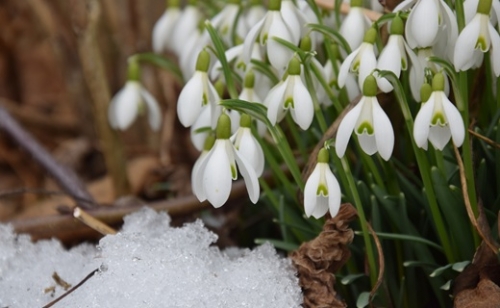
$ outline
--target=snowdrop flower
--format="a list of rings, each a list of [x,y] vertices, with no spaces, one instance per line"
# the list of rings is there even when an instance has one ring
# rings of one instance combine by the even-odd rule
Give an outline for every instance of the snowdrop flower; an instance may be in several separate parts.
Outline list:
[[[339,211],[341,200],[341,193],[339,184],[337,180],[329,167],[329,155],[328,150],[322,148],[319,152],[316,166],[306,182],[304,192],[304,206],[307,217],[312,216],[316,218],[319,218],[325,215],[328,210],[330,210],[330,216],[335,217]]]
[[[239,99],[252,103],[263,104],[263,102],[259,96],[254,90],[255,82],[255,76],[253,70],[251,70],[245,75],[244,85],[242,91],[240,92]],[[266,125],[262,122],[257,120],[257,131],[260,136],[264,136],[267,130]],[[232,122],[240,123],[240,116],[238,112],[236,112],[231,114],[231,118]]]
[[[293,52],[289,49],[273,39],[275,37],[288,41],[297,46],[299,40],[295,40],[295,37],[288,25],[285,23],[283,15],[280,11],[281,7],[281,0],[269,0],[269,9],[264,18],[252,27],[244,41],[243,55],[246,63],[250,61],[252,51],[254,43],[257,39],[260,45],[265,46],[267,56],[271,65],[279,71],[283,71],[286,66],[293,55]]]
[[[213,109],[212,116],[213,118],[216,114],[215,110],[218,106],[220,99],[215,88],[209,80],[207,73],[210,61],[210,55],[206,50],[202,50],[199,55],[196,66],[196,71],[192,78],[186,83],[179,96],[177,106],[177,113],[180,121],[183,126],[188,127],[194,124],[201,112],[203,107],[208,105]]]
[[[442,70],[440,66],[433,62],[428,61],[428,58],[434,55],[433,49],[430,47],[428,48],[417,49],[417,62],[414,61],[413,65],[410,69],[409,79],[410,83],[410,88],[413,98],[417,101],[422,101],[420,95],[420,90],[425,81],[425,70],[429,69],[434,75]],[[445,78],[445,87],[444,91],[447,96],[449,93],[449,82],[447,78]],[[443,76],[447,77],[445,73],[443,71]]]
[[[269,93],[264,102],[264,103],[268,108],[267,115],[272,125],[274,125],[283,119],[287,110],[290,110],[293,120],[304,130],[308,129],[312,122],[314,114],[314,109],[312,99],[308,90],[302,82],[300,75],[300,63],[298,59],[294,57],[290,62],[288,69],[288,75],[285,80],[277,84]]]
[[[263,151],[259,143],[253,135],[251,129],[252,118],[246,114],[241,114],[240,125],[235,134],[230,138],[237,152],[248,161],[253,168],[257,177],[261,176],[264,170],[264,166],[265,162],[264,155]]]
[[[465,127],[461,115],[455,106],[449,101],[444,92],[444,77],[441,73],[437,73],[434,77],[432,83],[432,92],[429,96],[431,89],[428,89],[427,94],[423,90],[422,99],[429,98],[423,105],[415,118],[413,135],[417,146],[427,150],[428,139],[437,150],[442,150],[452,137],[454,143],[457,147],[461,146],[464,140],[465,134]]]
[[[158,103],[154,97],[143,87],[139,81],[139,68],[137,63],[129,63],[129,79],[124,86],[113,98],[109,106],[108,117],[112,128],[122,130],[126,130],[134,121],[139,113],[143,113],[147,107],[148,120],[151,128],[156,131],[160,128],[161,122],[161,110]]]
[[[358,84],[360,88],[362,88],[366,77],[369,76],[376,67],[377,63],[375,52],[375,43],[377,32],[374,28],[370,28],[366,33],[362,44],[348,56],[346,58],[343,62],[339,70],[338,83],[340,88],[344,87],[347,77],[349,73],[358,73]]]
[[[333,64],[331,60],[327,58],[324,68],[325,76],[326,80],[332,89],[335,94],[337,94],[339,89],[337,78],[337,74],[335,73]],[[353,100],[361,93],[359,87],[355,78],[353,74],[347,74],[346,78],[345,83],[346,90],[349,101]],[[333,59],[340,59],[340,52],[337,43],[332,43],[331,49],[333,53]],[[342,63],[338,60],[334,60],[336,61],[336,67],[340,67]],[[329,102],[328,105],[333,102]]]
[[[182,11],[174,28],[172,35],[172,42],[174,50],[178,56],[179,56],[186,52],[185,44],[191,36],[198,28],[201,18],[201,14],[199,10],[196,5],[197,0],[190,0],[187,5]]]
[[[199,175],[200,167],[203,163],[213,146],[215,142],[215,137],[213,133],[211,134],[207,134],[207,136],[202,147],[202,150],[200,155],[193,166],[191,173],[191,181],[192,191],[195,196],[200,200],[206,200],[204,192],[201,186],[195,185],[196,181],[195,180]]]
[[[262,4],[262,0],[250,0],[249,3],[249,8],[245,11],[244,11],[241,19],[245,24],[245,28],[249,30],[250,29],[262,19],[266,14],[266,10]]]
[[[237,17],[240,10],[241,0],[228,0],[225,4],[221,11],[210,20],[214,28],[219,31],[223,40],[227,45],[231,46],[233,45],[232,34],[232,29]]]
[[[346,114],[339,126],[335,143],[336,152],[339,157],[343,156],[346,150],[351,134],[354,131],[358,137],[359,143],[363,151],[369,155],[372,155],[378,151],[381,157],[386,161],[390,159],[394,145],[394,132],[390,121],[388,117],[380,106],[376,97],[377,90],[376,79],[371,75],[365,79],[363,87],[363,96],[357,105]]]
[[[441,0],[405,0],[398,5],[392,12],[396,12],[406,10],[413,6],[411,10],[406,24],[405,31],[406,37],[408,44],[411,48],[425,48],[429,46],[433,46],[437,41],[438,35],[440,31],[445,30],[447,35],[441,36],[450,50],[451,53],[454,50],[451,48],[455,41],[458,33],[458,27],[456,21],[455,15],[445,2]]]
[[[408,66],[408,58],[410,58],[413,66],[420,64],[415,54],[408,45],[403,38],[404,26],[402,19],[397,15],[392,21],[390,30],[390,34],[388,42],[382,51],[378,59],[377,68],[380,70],[385,70],[392,71],[399,78],[402,70],[407,70]],[[389,81],[385,78],[378,78],[377,81],[379,87],[383,92],[387,93],[393,90],[393,88]],[[422,69],[418,68],[416,69],[420,70]]]
[[[306,0],[300,0],[296,2],[299,9],[299,10],[304,16],[306,25],[307,24],[320,24],[320,23],[315,13]],[[311,38],[315,45],[319,44],[323,42],[323,35],[320,34],[322,33],[317,32],[313,32],[309,34]],[[325,24],[325,20],[323,18],[323,24]]]
[[[160,18],[156,23],[153,29],[152,37],[153,51],[156,53],[160,53],[165,51],[168,49],[172,49],[173,45],[172,37],[174,28],[181,14],[181,11],[179,7],[179,0],[167,0],[167,8],[163,14]]]
[[[320,75],[323,80],[326,80],[326,74],[323,69],[323,65],[316,59],[315,55],[316,53],[313,49],[313,43],[312,39],[310,35],[305,35],[300,42],[300,49],[310,54],[310,58],[305,61],[309,61],[309,65],[318,69]],[[316,93],[317,99],[320,104],[327,104],[326,98],[327,94],[325,90],[321,84],[320,79],[316,75],[311,72],[310,75],[312,82],[314,90]],[[306,84],[306,72],[303,64],[301,64],[301,78],[303,83]]]
[[[363,12],[363,7],[362,9],[363,1],[361,0],[351,0],[351,8],[349,12],[341,24],[340,33],[346,40],[349,44],[351,50],[357,49],[362,43],[366,32],[371,27],[371,22],[366,16]]]
[[[199,54],[202,50],[211,44],[211,40],[208,32],[200,29],[196,29],[196,30],[192,32],[190,36],[185,39],[184,46],[185,49],[182,54],[178,55],[179,60],[179,64],[184,80],[187,81],[192,78],[196,70],[196,65]]]
[[[196,170],[193,169],[192,179],[193,191],[200,202],[207,200],[216,208],[220,207],[228,200],[230,193],[232,180],[236,180],[238,176],[237,171],[237,167],[244,179],[245,183],[250,199],[253,203],[257,203],[260,193],[260,189],[257,176],[251,163],[237,151],[229,139],[230,135],[230,117],[223,113],[218,120],[216,132],[216,140],[209,152],[205,154],[196,167]]]
[[[455,47],[454,62],[456,70],[467,70],[474,66],[477,62],[482,60],[483,54],[491,49],[490,56],[493,69],[496,77],[500,77],[500,36],[491,23],[489,17],[492,4],[492,0],[480,0],[477,9],[477,13],[462,31],[457,39]]]
[[[303,35],[305,30],[304,27],[307,22],[307,17],[299,9],[292,0],[282,0],[281,9],[280,11],[283,17],[284,21],[287,25],[291,31],[293,37],[293,41],[298,43],[300,39]]]

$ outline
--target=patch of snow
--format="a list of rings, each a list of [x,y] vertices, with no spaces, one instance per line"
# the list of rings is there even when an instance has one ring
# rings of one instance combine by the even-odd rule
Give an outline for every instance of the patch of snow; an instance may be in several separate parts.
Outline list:
[[[56,240],[31,242],[28,236],[14,234],[11,227],[0,224],[0,307],[41,307],[66,292],[64,288],[56,283],[52,276],[55,271],[64,281],[74,286],[95,269],[99,268],[98,272],[75,291],[52,307],[220,307],[299,307],[303,301],[295,270],[289,259],[281,258],[270,244],[265,244],[253,250],[233,248],[223,251],[212,245],[218,237],[206,228],[200,220],[178,228],[169,227],[170,219],[166,213],[157,213],[147,207],[124,218],[124,226],[119,234],[103,237],[97,248],[85,243],[68,251]]]

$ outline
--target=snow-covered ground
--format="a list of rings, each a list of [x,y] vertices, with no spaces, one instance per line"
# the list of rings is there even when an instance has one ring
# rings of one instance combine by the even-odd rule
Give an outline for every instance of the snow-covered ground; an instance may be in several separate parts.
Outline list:
[[[28,236],[14,234],[9,226],[0,225],[0,307],[42,307],[64,293],[64,281],[73,286],[96,269],[100,270],[76,290],[52,307],[208,307],[212,308],[225,307],[299,307],[302,302],[302,296],[295,270],[288,259],[279,257],[273,247],[267,244],[250,251],[246,249],[230,249],[222,251],[212,245],[217,239],[216,235],[204,227],[201,221],[187,224],[181,228],[169,227],[170,219],[167,214],[145,208],[140,211],[126,217],[123,229],[117,235],[104,237],[97,248],[86,243],[67,251],[55,240],[32,243]],[[53,277],[55,272],[63,281],[58,283]]]

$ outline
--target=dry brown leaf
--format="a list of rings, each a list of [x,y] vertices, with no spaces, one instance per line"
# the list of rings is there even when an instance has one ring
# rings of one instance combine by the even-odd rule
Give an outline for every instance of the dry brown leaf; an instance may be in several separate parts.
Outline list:
[[[500,307],[500,287],[489,279],[482,279],[478,284],[476,288],[462,291],[455,299],[454,303],[454,307],[459,308],[485,308]]]
[[[354,235],[353,231],[349,227],[349,223],[356,218],[357,213],[353,206],[348,204],[342,204],[337,216],[326,221],[322,232],[313,240],[302,244],[298,250],[293,252],[290,256],[297,270],[300,283],[304,296],[304,307],[313,307],[317,308],[324,307],[346,307],[345,302],[338,298],[334,286],[336,280],[334,274],[346,263],[350,256],[350,252],[348,245],[352,242]]]

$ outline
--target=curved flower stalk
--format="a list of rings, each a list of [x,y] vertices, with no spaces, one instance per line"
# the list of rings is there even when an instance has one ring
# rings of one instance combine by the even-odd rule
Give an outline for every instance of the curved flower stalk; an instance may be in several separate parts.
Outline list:
[[[169,50],[173,50],[173,31],[176,24],[181,14],[180,5],[179,0],[167,0],[167,7],[165,11],[160,18],[155,24],[153,29],[152,38],[153,51],[156,53],[160,53]]]
[[[490,55],[492,67],[496,77],[500,77],[500,35],[493,26],[490,21],[490,12],[492,8],[492,0],[479,0],[477,8],[477,13],[462,31],[456,41],[454,59],[454,64],[457,71],[463,70],[467,70],[482,62],[483,54],[490,50]]]
[[[415,54],[405,41],[403,37],[404,27],[403,21],[398,15],[392,20],[389,39],[386,45],[380,55],[377,64],[377,69],[391,71],[399,78],[402,71],[408,70],[408,60],[410,60],[412,66],[417,66],[420,64]],[[383,78],[377,78],[377,82],[379,87],[383,92],[387,93],[393,90],[393,87],[387,79]],[[422,71],[418,66],[415,70]]]
[[[198,27],[202,16],[197,6],[196,7],[197,0],[190,0],[187,5],[182,11],[174,28],[172,35],[172,45],[175,52],[180,57],[186,50],[186,44],[191,36],[198,31]]]
[[[408,17],[405,28],[405,34],[408,44],[412,49],[417,48],[425,48],[429,46],[433,46],[439,42],[440,46],[444,46],[448,59],[452,59],[453,47],[458,34],[458,28],[455,16],[453,12],[443,0],[405,0],[396,7],[393,12],[403,11],[412,8]],[[445,31],[446,35],[439,35],[441,31]],[[438,42],[438,35],[441,37]]]
[[[308,129],[312,122],[314,115],[314,108],[311,96],[307,89],[302,82],[300,75],[300,63],[298,59],[294,57],[290,62],[288,69],[288,75],[285,80],[280,82],[273,88],[270,91],[263,104],[268,107],[267,114],[268,118],[272,125],[274,125],[283,119],[287,110],[290,110],[293,120],[304,130]]]
[[[454,144],[458,147],[462,146],[465,136],[465,127],[459,111],[449,100],[444,93],[444,75],[438,72],[434,77],[432,83],[432,89],[422,91],[423,100],[428,98],[419,111],[415,119],[413,135],[417,146],[427,150],[429,140],[437,150],[442,150],[452,137]]]
[[[315,168],[309,177],[305,185],[304,194],[304,207],[307,218],[308,217],[312,216],[316,218],[320,218],[326,214],[329,209],[331,217],[336,217],[339,210],[341,201],[341,192],[339,184],[329,166],[329,154],[327,149],[323,148],[319,152]]]
[[[139,114],[144,112],[147,108],[148,121],[151,129],[155,131],[159,130],[161,123],[161,110],[157,101],[142,85],[139,80],[140,71],[139,70],[139,63],[130,63],[129,65],[128,80],[124,86],[112,99],[109,106],[108,117],[112,128],[121,130],[125,130],[132,124]]]
[[[351,50],[355,50],[363,43],[365,34],[371,26],[372,23],[364,13],[362,8],[363,2],[362,0],[351,0],[351,8],[349,12],[346,16],[341,25],[339,32],[346,40],[349,44]]]
[[[212,109],[212,117],[217,116],[216,108],[221,108],[217,106],[220,99],[218,93],[208,78],[207,73],[210,61],[210,55],[206,50],[202,50],[199,55],[196,66],[196,71],[192,78],[186,83],[179,96],[177,106],[177,112],[179,120],[183,126],[188,127],[194,124],[196,120],[200,115],[203,107],[209,105]],[[216,119],[212,122],[215,123]]]
[[[262,149],[259,143],[256,139],[252,134],[251,129],[252,118],[246,114],[242,114],[240,120],[240,125],[236,132],[230,139],[238,153],[248,161],[254,169],[256,176],[259,177],[263,174],[265,162],[264,154]]]
[[[347,77],[349,73],[353,73],[358,74],[358,84],[360,88],[362,88],[366,77],[371,75],[372,71],[376,68],[377,62],[375,54],[375,43],[377,32],[374,28],[370,28],[366,33],[362,44],[349,55],[346,58],[343,62],[339,70],[338,84],[341,89],[346,83]]]
[[[220,207],[228,200],[230,193],[232,180],[236,180],[238,176],[237,171],[237,167],[244,179],[250,199],[253,203],[257,203],[260,193],[260,189],[257,176],[251,163],[237,151],[229,139],[230,135],[230,117],[223,113],[218,120],[216,132],[216,139],[211,149],[198,160],[192,173],[192,181],[193,191],[200,202],[207,200],[216,208]]]
[[[362,149],[366,154],[371,155],[378,152],[383,159],[387,161],[391,157],[394,146],[394,132],[390,120],[379,104],[376,95],[377,92],[376,79],[371,75],[366,78],[363,87],[363,96],[357,105],[346,114],[339,126],[335,143],[336,154],[341,158],[345,153],[351,135],[354,131],[358,137],[359,143]]]
[[[294,53],[291,50],[274,40],[273,37],[277,37],[290,42],[295,45],[299,44],[289,27],[285,22],[281,10],[281,0],[269,0],[269,10],[263,19],[253,26],[244,40],[243,55],[246,63],[250,63],[250,60],[254,42],[257,41],[261,46],[265,46],[267,56],[271,65],[279,71],[283,71]]]
[[[211,19],[211,22],[213,26],[220,34],[225,44],[229,46],[233,46],[232,29],[234,24],[237,20],[238,14],[241,8],[241,0],[228,0],[220,12]],[[243,37],[237,38],[241,40]]]

